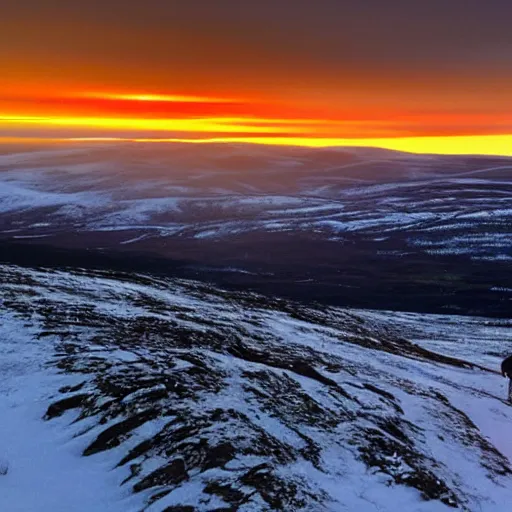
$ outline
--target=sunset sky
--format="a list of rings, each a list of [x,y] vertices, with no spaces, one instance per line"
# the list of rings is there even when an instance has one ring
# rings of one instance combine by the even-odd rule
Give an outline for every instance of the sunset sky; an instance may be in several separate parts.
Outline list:
[[[255,0],[87,0],[19,0],[2,4],[0,24],[0,140],[73,139],[235,141],[308,145],[371,145],[418,152],[512,154],[512,4],[511,0]]]

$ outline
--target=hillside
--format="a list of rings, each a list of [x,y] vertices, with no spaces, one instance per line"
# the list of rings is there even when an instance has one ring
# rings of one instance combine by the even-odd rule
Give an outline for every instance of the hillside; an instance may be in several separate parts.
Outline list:
[[[512,498],[512,446],[509,434],[512,410],[504,401],[506,380],[496,373],[501,356],[512,350],[511,320],[344,309],[228,291],[200,282],[85,270],[35,270],[4,264],[0,269],[1,347],[0,456],[7,473],[0,477],[3,503],[9,504],[6,510],[52,510],[55,504],[79,511],[182,511],[321,510],[430,511],[447,509],[498,511],[506,509]]]

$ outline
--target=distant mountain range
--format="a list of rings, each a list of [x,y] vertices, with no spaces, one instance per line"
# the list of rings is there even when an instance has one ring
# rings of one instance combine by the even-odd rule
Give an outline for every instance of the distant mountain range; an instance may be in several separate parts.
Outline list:
[[[0,256],[5,262],[23,257],[37,264],[111,266],[113,262],[121,268],[212,280],[224,285],[343,305],[496,315],[506,315],[512,304],[512,158],[425,156],[362,148],[305,149],[248,145],[152,144],[119,145],[70,146],[0,155]]]

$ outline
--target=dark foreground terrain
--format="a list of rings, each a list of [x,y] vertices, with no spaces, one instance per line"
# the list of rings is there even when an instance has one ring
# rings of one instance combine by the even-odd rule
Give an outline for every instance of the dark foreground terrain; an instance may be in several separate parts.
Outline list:
[[[427,257],[421,253],[399,258],[392,256],[375,254],[371,248],[357,242],[353,246],[341,248],[334,242],[300,240],[292,235],[287,235],[285,241],[281,235],[274,241],[270,235],[264,243],[271,243],[275,260],[264,265],[232,260],[229,268],[219,264],[203,264],[194,260],[169,258],[150,252],[76,248],[45,245],[34,239],[23,241],[0,241],[0,262],[56,269],[84,268],[144,273],[156,276],[169,276],[199,280],[234,290],[260,292],[269,297],[287,298],[307,303],[312,301],[328,305],[420,312],[479,315],[509,319],[512,313],[512,264],[507,261],[470,261],[464,256]],[[293,264],[289,261],[296,254],[320,263],[309,265],[304,261]],[[337,263],[324,261],[333,258],[337,254]],[[281,253],[278,244],[284,244]]]

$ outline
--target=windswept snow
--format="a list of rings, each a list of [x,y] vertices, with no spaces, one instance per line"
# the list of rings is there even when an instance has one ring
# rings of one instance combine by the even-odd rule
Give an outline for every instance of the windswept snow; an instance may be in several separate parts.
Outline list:
[[[62,386],[77,385],[81,378],[75,375],[59,374],[49,366],[54,356],[55,342],[51,337],[38,340],[38,323],[36,319],[24,320],[1,308],[0,373],[2,377],[0,385],[0,510],[8,512],[94,512],[138,511],[143,503],[143,497],[134,495],[119,486],[125,476],[122,471],[112,472],[110,457],[100,457],[92,461],[87,461],[80,456],[86,442],[85,438],[72,438],[83,430],[80,426],[70,424],[77,415],[71,411],[53,424],[46,423],[42,419],[50,401]]]
[[[508,433],[512,418],[512,408],[505,402],[506,382],[497,371],[501,358],[512,351],[511,320],[311,307],[250,294],[236,294],[193,282],[98,272],[39,271],[1,265],[0,365],[4,378],[0,384],[0,459],[8,464],[8,473],[0,477],[0,509],[22,512],[113,511],[162,511],[172,506],[190,507],[181,510],[208,511],[234,507],[241,511],[288,510],[391,512],[399,509],[427,512],[449,510],[453,505],[463,510],[504,511],[512,499],[512,441]]]

